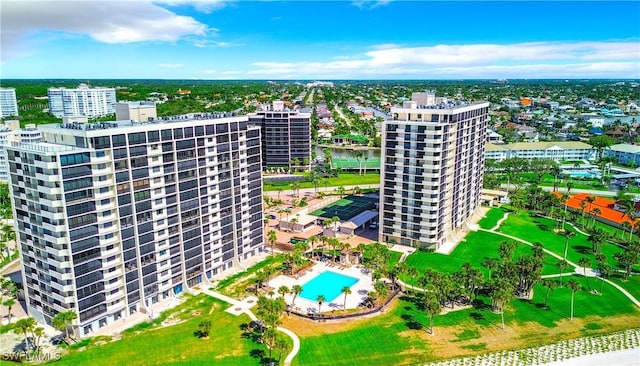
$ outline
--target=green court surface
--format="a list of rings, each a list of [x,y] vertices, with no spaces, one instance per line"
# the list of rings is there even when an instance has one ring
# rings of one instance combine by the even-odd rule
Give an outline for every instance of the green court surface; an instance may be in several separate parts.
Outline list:
[[[355,158],[332,158],[332,164],[333,168],[338,169],[367,169],[374,169],[379,170],[381,166],[381,158],[374,158],[362,159],[359,161]]]
[[[374,209],[378,200],[374,198],[350,195],[322,208],[310,213],[310,215],[327,218],[331,218],[335,216],[339,217],[342,220],[347,220],[367,210]]]

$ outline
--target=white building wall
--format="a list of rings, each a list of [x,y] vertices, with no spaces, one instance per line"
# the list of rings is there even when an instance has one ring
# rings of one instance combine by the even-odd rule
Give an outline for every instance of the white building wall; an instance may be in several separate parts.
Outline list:
[[[18,116],[19,113],[16,95],[16,92],[14,88],[0,88],[0,118],[3,118],[13,116]]]

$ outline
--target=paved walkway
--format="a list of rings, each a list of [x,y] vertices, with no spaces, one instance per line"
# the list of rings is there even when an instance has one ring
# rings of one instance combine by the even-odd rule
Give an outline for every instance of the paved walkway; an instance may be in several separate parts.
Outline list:
[[[240,301],[214,291],[205,288],[201,288],[200,291],[205,294],[233,305],[225,311],[237,316],[241,314],[246,314],[254,321],[258,320],[251,310],[251,308],[257,304],[257,298],[250,296]],[[290,365],[294,357],[296,356],[300,349],[300,341],[296,334],[286,328],[278,327],[277,330],[285,334],[291,338],[293,342],[293,350],[285,357],[284,365]]]
[[[509,238],[516,241],[523,243],[530,246],[534,246],[533,244],[517,237],[496,231],[500,225],[496,225],[496,227],[489,229],[483,229],[481,228],[478,230],[492,233],[498,235]],[[620,291],[630,300],[637,306],[640,307],[640,301],[627,291],[623,288],[617,284],[607,279],[603,279],[604,281]],[[574,273],[585,276],[585,269],[582,267],[572,262],[567,260],[567,263],[574,268]],[[586,277],[597,277],[597,272],[591,268],[587,268],[586,273]],[[563,257],[543,248],[544,252],[562,261]],[[506,215],[509,213],[505,213],[505,217]]]
[[[509,212],[505,212],[504,216],[500,219],[498,220],[496,224],[493,228],[489,229],[489,231],[496,231],[508,217],[509,216]]]

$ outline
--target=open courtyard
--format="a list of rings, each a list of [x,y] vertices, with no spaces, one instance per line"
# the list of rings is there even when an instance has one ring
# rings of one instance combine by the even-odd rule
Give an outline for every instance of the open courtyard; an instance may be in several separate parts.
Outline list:
[[[291,289],[295,285],[301,285],[305,291],[305,285],[312,281],[325,272],[332,272],[355,279],[357,281],[353,285],[349,286],[351,293],[345,296],[342,292],[342,287],[331,289],[332,285],[331,281],[317,285],[323,287],[316,294],[326,296],[326,303],[322,304],[320,308],[321,312],[331,312],[336,310],[355,309],[367,298],[367,294],[373,290],[373,283],[370,270],[362,266],[339,266],[326,262],[319,262],[309,269],[301,276],[297,278],[285,275],[279,275],[270,281],[270,286],[277,288],[284,285]],[[289,304],[294,304],[293,309],[299,312],[314,313],[318,312],[319,307],[315,296],[308,296],[305,299],[305,292],[295,297],[295,303],[293,300],[294,294],[285,294],[285,301]],[[330,293],[336,296],[329,296]]]

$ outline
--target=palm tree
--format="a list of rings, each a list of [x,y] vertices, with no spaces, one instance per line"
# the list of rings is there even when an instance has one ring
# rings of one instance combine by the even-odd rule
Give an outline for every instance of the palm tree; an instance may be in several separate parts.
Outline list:
[[[343,186],[339,186],[336,190],[340,198],[342,198],[345,192],[345,188]]]
[[[362,175],[362,159],[364,155],[364,153],[362,150],[358,150],[356,153],[356,158],[359,164],[359,175]]]
[[[543,286],[547,288],[547,290],[545,296],[545,300],[544,307],[548,309],[548,300],[550,292],[558,286],[558,282],[554,280],[550,279],[543,279],[543,283],[542,281]]]
[[[73,321],[78,318],[78,316],[75,311],[72,310],[74,309],[70,309],[62,312],[65,326],[65,332],[71,325],[71,334],[72,332],[75,338],[75,332],[73,329]],[[67,333],[67,338],[69,338],[69,333]]]
[[[321,294],[316,297],[316,301],[318,304],[318,313],[322,312],[321,311],[321,306],[326,300],[325,296]]]
[[[291,293],[293,293],[293,298],[292,302],[291,307],[293,307],[295,303],[295,301],[297,297],[303,290],[302,286],[298,284],[294,285],[292,287]]]
[[[554,178],[553,186],[553,190],[554,192],[557,191],[557,179],[561,172],[561,170],[558,164],[555,164],[551,166],[550,171]]]
[[[558,260],[556,264],[556,265],[560,270],[560,286],[563,286],[562,278],[563,272],[563,270],[569,267],[569,265],[567,261],[565,260]]]
[[[300,182],[296,181],[295,181],[290,185],[292,185],[293,191],[296,197],[299,197]]]
[[[281,296],[286,306],[286,301],[284,297],[286,294],[290,293],[290,289],[287,286],[283,285],[278,288],[278,292]]]
[[[572,278],[567,282],[567,286],[571,291],[571,307],[570,320],[573,320],[574,306],[574,296],[575,292],[580,290],[581,288],[580,284],[576,280]]]
[[[564,212],[562,218],[562,226],[561,228],[564,232],[565,228],[565,222],[567,214],[567,210],[568,200],[570,199],[570,195],[568,193],[566,194],[562,194],[561,199],[564,204]]]
[[[492,271],[498,268],[498,260],[495,258],[486,257],[484,261],[482,262],[482,266],[483,266],[488,269],[488,280],[491,280]]]
[[[440,313],[442,309],[441,303],[434,294],[429,292],[425,294],[426,299],[425,306],[425,310],[429,316],[430,330],[430,334],[434,336],[433,321],[434,316]]]
[[[310,244],[310,247],[312,255],[312,257],[315,249],[315,243],[317,243],[319,239],[318,238],[316,235],[312,235],[308,240]]]
[[[346,286],[344,286],[341,291],[342,294],[344,294],[344,300],[343,309],[346,309],[346,304],[347,296],[352,293],[350,287]]]
[[[606,234],[603,229],[596,227],[595,227],[590,230],[588,239],[592,244],[592,249],[593,253],[597,256],[601,251],[602,245],[604,244],[605,240],[605,236]]]
[[[596,158],[598,161],[602,160],[603,150],[610,148],[610,146],[614,144],[614,140],[611,137],[604,135],[603,135],[593,137],[589,140],[589,144],[596,150]]]
[[[44,328],[42,327],[35,327],[37,328],[33,329],[32,333],[34,340],[34,344],[36,349],[39,349],[40,343],[41,338],[45,335]]]
[[[27,318],[23,318],[18,320],[15,324],[14,331],[17,335],[23,333],[25,342],[25,347],[28,352],[29,349],[28,332],[32,332],[36,324],[35,319],[33,318],[29,317]]]
[[[611,267],[605,262],[604,262],[600,264],[598,269],[599,275],[601,279],[601,283],[600,294],[602,294],[603,290],[604,283],[606,278],[610,277],[610,276],[612,272]]]
[[[273,348],[278,351],[278,365],[281,362],[284,351],[286,351],[288,344],[282,337],[276,337],[275,343]]]
[[[587,203],[585,199],[584,199],[580,201],[581,214],[582,220],[583,221],[582,225],[585,225],[584,220],[585,209],[587,205]]]
[[[568,250],[569,244],[569,240],[576,235],[574,231],[568,230],[567,229],[564,233],[565,239],[566,237],[565,244],[563,260],[565,260],[566,262]]]
[[[7,298],[9,299],[5,300],[2,304],[8,308],[8,322],[11,323],[11,319],[12,315],[11,311],[13,306],[15,305],[16,301],[14,298]]]
[[[268,234],[268,239],[271,245],[271,252],[272,256],[275,256],[274,248],[277,240],[277,235],[275,230],[272,229],[268,231],[267,236]]]
[[[593,203],[595,202],[596,198],[595,196],[587,196],[585,199],[585,200],[588,204],[588,211],[590,215],[593,215],[592,208]]]
[[[590,259],[587,257],[581,257],[578,262],[578,265],[582,267],[583,267],[583,272],[585,277],[587,276],[586,273],[587,267],[588,269],[591,265]]]
[[[592,226],[595,226],[595,221],[597,216],[599,216],[602,212],[600,208],[596,207],[597,208],[594,208],[592,213],[593,215],[592,220],[593,218]]]

